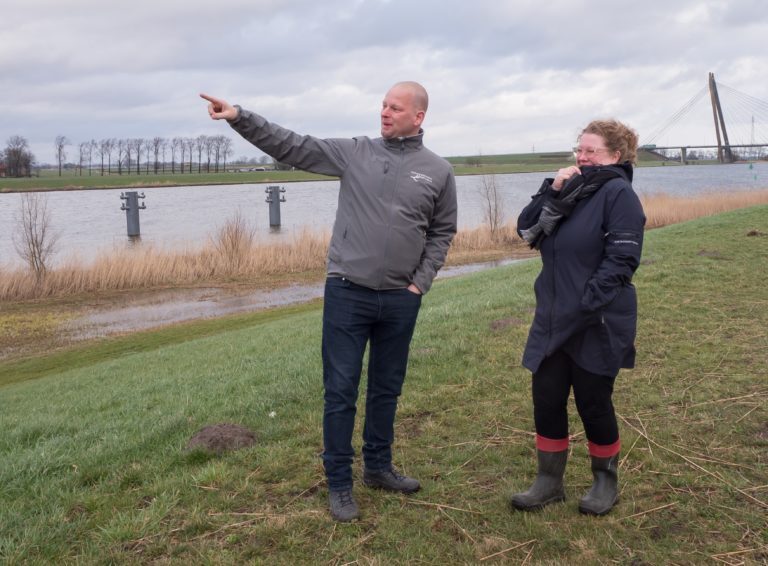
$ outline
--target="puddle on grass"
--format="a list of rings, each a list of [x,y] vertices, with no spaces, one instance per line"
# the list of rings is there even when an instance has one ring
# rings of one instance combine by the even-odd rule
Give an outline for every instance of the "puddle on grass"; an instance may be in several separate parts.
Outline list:
[[[134,331],[151,329],[170,324],[197,319],[211,318],[238,313],[251,312],[279,306],[303,303],[322,297],[324,284],[320,282],[314,284],[290,286],[266,290],[237,290],[217,288],[183,289],[159,291],[143,297],[126,299],[117,304],[93,306],[85,315],[67,321],[65,331],[71,340],[81,340]],[[438,277],[442,279],[463,275],[523,261],[519,259],[506,259],[497,261],[446,267],[440,271]]]
[[[83,316],[69,321],[66,329],[70,334],[71,339],[78,340],[100,337],[112,334],[155,328],[169,324],[197,319],[212,318],[231,314],[262,310],[267,308],[305,302],[322,296],[322,285],[295,285],[272,290],[242,291],[218,288],[184,289],[154,293],[150,296],[122,301],[119,306],[99,305]]]

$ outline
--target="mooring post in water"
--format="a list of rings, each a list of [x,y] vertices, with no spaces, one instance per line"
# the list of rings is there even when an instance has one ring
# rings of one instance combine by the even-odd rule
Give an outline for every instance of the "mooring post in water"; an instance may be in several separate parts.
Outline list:
[[[125,201],[121,206],[121,210],[126,210],[127,228],[127,234],[129,238],[140,237],[140,229],[139,210],[146,209],[146,204],[142,202],[139,206],[139,199],[145,199],[143,191],[140,195],[134,191],[121,193],[120,198]]]
[[[267,195],[266,202],[269,203],[269,221],[271,227],[278,227],[281,225],[280,206],[280,202],[286,202],[286,198],[280,194],[285,192],[285,188],[277,186],[269,186],[264,190]]]

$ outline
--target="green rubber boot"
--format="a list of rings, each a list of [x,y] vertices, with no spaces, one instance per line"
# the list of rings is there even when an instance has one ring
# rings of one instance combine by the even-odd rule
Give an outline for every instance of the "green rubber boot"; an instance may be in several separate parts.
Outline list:
[[[600,516],[608,513],[618,501],[618,466],[619,454],[606,458],[591,456],[591,465],[594,481],[590,491],[579,501],[579,509],[581,513]]]
[[[511,498],[511,504],[516,510],[531,511],[540,509],[551,503],[562,501],[565,499],[563,480],[567,459],[568,451],[552,452],[537,450],[538,466],[537,476],[532,486],[525,492],[514,494]]]

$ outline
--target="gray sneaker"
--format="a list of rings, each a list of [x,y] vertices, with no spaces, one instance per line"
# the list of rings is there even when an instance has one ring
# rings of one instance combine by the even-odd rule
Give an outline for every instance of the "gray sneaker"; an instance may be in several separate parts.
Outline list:
[[[333,491],[329,491],[329,501],[330,513],[334,520],[341,522],[349,522],[359,518],[359,509],[353,497],[351,488],[347,490]]]
[[[363,480],[364,485],[370,487],[399,492],[406,494],[417,492],[420,488],[420,484],[418,480],[399,474],[394,467],[381,470],[375,470],[364,469]]]

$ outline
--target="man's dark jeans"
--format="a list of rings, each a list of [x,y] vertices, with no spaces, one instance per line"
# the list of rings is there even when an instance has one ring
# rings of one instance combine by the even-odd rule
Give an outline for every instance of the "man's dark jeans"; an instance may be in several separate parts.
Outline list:
[[[421,296],[405,289],[378,291],[357,285],[343,278],[329,277],[326,282],[324,300],[322,345],[324,393],[324,412],[323,427],[324,449],[323,458],[329,489],[334,490],[350,489],[352,485],[352,440],[363,357],[368,341],[370,344],[366,398],[366,409],[363,436],[363,457],[366,468],[377,471],[391,466],[391,447],[394,437],[394,422],[397,404],[406,373],[409,348],[421,302]]]

